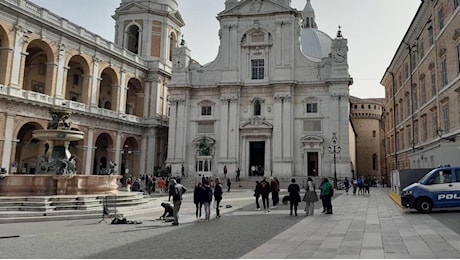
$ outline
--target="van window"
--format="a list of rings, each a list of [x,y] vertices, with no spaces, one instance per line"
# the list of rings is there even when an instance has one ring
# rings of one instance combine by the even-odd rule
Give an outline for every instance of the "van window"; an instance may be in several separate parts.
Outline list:
[[[460,169],[457,169],[456,172],[456,182],[460,182]]]
[[[451,170],[441,170],[442,171],[438,171],[436,174],[432,175],[430,181],[428,182],[429,186],[431,184],[438,184],[451,183],[452,181],[452,174]]]

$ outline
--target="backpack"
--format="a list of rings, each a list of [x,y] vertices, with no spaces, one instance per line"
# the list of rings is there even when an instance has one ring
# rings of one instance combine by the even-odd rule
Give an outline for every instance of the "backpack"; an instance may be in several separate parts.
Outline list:
[[[363,185],[363,182],[361,178],[360,177],[357,181],[357,183],[359,186]]]

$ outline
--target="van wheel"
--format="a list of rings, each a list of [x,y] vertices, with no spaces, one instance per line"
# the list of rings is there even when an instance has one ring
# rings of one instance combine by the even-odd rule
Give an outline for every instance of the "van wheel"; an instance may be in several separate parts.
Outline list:
[[[431,212],[432,208],[433,208],[433,204],[432,204],[431,200],[430,200],[426,198],[422,198],[418,200],[416,209],[417,209],[418,212],[423,213],[427,213]]]

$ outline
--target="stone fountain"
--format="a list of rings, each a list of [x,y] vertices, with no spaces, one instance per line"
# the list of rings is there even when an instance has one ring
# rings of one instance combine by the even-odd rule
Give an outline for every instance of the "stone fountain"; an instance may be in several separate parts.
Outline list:
[[[41,130],[36,130],[32,132],[33,137],[46,142],[45,147],[45,153],[39,156],[37,166],[37,174],[31,175],[16,174],[3,176],[0,182],[0,196],[24,196],[35,195],[39,196],[48,195],[69,195],[92,194],[110,194],[117,193],[118,189],[118,182],[122,176],[113,174],[109,175],[93,175],[77,174],[76,157],[70,153],[69,148],[70,141],[76,141],[84,139],[84,132],[71,129],[70,111],[61,109],[50,109],[51,120],[48,124],[47,129]]]
[[[76,174],[76,163],[75,156],[71,155],[68,148],[71,141],[77,141],[83,139],[84,133],[80,131],[71,130],[70,126],[71,126],[70,118],[71,112],[66,110],[51,109],[50,113],[52,120],[49,122],[46,130],[36,130],[32,132],[33,137],[42,141],[46,141],[45,150],[45,154],[39,157],[37,168],[37,173],[60,175],[71,175]]]

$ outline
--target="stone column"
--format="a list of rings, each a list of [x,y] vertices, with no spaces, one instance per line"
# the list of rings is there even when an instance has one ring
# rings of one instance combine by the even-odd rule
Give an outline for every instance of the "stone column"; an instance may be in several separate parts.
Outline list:
[[[96,107],[98,106],[99,90],[100,86],[99,82],[102,80],[99,76],[99,63],[102,61],[98,58],[93,56],[93,69],[92,82],[90,90],[90,105]]]
[[[8,114],[6,117],[6,121],[4,131],[5,138],[3,148],[1,166],[3,168],[8,169],[8,172],[10,172],[11,158],[14,139],[13,141],[13,130],[15,129],[14,125],[15,117],[16,116]]]
[[[93,152],[95,149],[94,144],[93,146],[94,140],[94,128],[89,128],[88,131],[88,133],[86,133],[88,142],[87,145],[86,161],[85,174],[87,175],[91,175],[92,171],[93,159]]]
[[[58,60],[57,71],[57,75],[55,91],[55,96],[58,98],[65,98],[64,89],[65,84],[66,86],[66,81],[64,77],[65,71],[65,53],[66,47],[65,45],[61,43],[59,47]]]
[[[11,80],[9,85],[16,88],[21,88],[22,81],[24,74],[25,60],[27,53],[23,52],[24,44],[29,44],[29,36],[27,30],[20,25],[15,26],[15,36],[15,43],[13,53],[12,67],[11,72],[11,77],[10,75]]]

